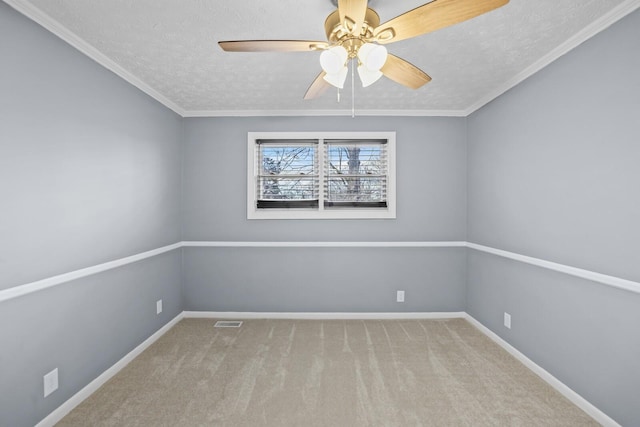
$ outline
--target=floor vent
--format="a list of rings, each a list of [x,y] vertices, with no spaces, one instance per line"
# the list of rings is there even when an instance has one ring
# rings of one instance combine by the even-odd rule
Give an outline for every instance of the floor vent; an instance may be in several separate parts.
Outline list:
[[[217,321],[214,326],[214,327],[219,328],[237,328],[241,326],[243,322],[241,321]]]

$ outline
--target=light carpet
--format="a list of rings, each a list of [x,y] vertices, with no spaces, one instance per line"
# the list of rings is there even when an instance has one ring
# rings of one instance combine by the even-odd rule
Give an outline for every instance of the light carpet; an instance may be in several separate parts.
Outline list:
[[[214,328],[215,319],[184,319],[63,419],[57,426],[450,426],[585,426],[598,424],[465,320],[248,320],[239,328]]]

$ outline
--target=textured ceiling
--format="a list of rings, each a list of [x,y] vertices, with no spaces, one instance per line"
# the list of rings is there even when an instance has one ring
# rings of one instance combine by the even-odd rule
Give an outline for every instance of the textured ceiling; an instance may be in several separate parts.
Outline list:
[[[107,59],[102,62],[183,115],[274,114],[285,112],[309,113],[351,111],[351,79],[347,79],[341,102],[337,102],[336,90],[330,90],[318,99],[306,101],[302,99],[309,85],[320,71],[318,52],[274,53],[227,53],[218,48],[217,41],[240,39],[325,39],[323,25],[325,17],[335,9],[330,0],[234,0],[4,0],[28,15],[37,15],[58,33],[71,34],[87,52],[95,49]],[[407,60],[425,71],[433,78],[432,82],[414,91],[384,78],[368,88],[362,88],[356,76],[355,107],[360,112],[401,112],[407,114],[466,114],[528,75],[535,66],[565,47],[585,34],[591,35],[638,6],[637,0],[512,0],[506,6],[466,22],[409,40],[387,45],[390,52]],[[383,22],[422,4],[426,0],[372,0],[369,5],[378,12]]]

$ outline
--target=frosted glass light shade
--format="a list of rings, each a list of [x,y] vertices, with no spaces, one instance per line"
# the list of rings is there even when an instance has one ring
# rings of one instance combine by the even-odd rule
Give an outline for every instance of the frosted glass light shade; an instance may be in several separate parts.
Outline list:
[[[328,74],[336,74],[340,73],[342,68],[344,67],[347,60],[348,54],[347,50],[341,46],[335,46],[322,52],[320,56],[320,63],[323,70]]]
[[[358,53],[359,62],[369,70],[374,71],[379,71],[384,65],[387,59],[387,50],[384,46],[372,43],[365,43],[359,48]]]
[[[358,74],[361,81],[363,87],[366,87],[376,82],[384,74],[378,70],[371,70],[363,65],[359,65],[358,68]]]
[[[348,71],[348,67],[344,66],[336,73],[328,73],[322,78],[326,81],[332,85],[342,90],[347,77]]]

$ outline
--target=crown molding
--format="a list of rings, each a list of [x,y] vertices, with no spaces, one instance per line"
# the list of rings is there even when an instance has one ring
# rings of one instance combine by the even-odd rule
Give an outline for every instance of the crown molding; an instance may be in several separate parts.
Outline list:
[[[266,247],[270,248],[275,247],[302,247],[306,248],[315,247],[327,247],[331,248],[342,247],[370,247],[399,248],[422,247],[432,248],[436,247],[440,248],[467,247],[467,242],[463,241],[391,241],[387,242],[367,241],[358,242],[354,241],[252,241],[181,241],[182,247]]]
[[[182,117],[265,117],[288,116],[296,117],[319,116],[351,116],[353,111],[344,109],[338,110],[186,110],[178,105],[133,74],[122,67],[54,19],[25,0],[2,0],[7,4],[48,30],[84,54],[156,100]],[[625,0],[624,2],[586,27],[530,66],[490,92],[464,110],[356,110],[356,116],[453,117],[466,117],[506,92],[590,38],[602,31],[640,7],[640,0]]]
[[[257,117],[292,116],[298,117],[317,116],[352,116],[352,111],[341,109],[339,110],[215,110],[185,111],[182,117]],[[466,110],[361,110],[355,109],[355,117],[368,116],[391,116],[414,117],[427,117],[431,116],[444,117],[465,117],[468,115]]]
[[[465,110],[464,116],[468,116],[503,94],[523,81],[547,66],[559,58],[629,14],[640,7],[640,0],[627,0],[622,3],[595,21],[590,24],[521,72],[481,98]]]
[[[2,0],[13,8],[49,31],[81,52],[118,76],[142,91],[179,115],[185,117],[185,110],[166,97],[133,74],[125,69],[67,28],[35,6],[25,0]]]

